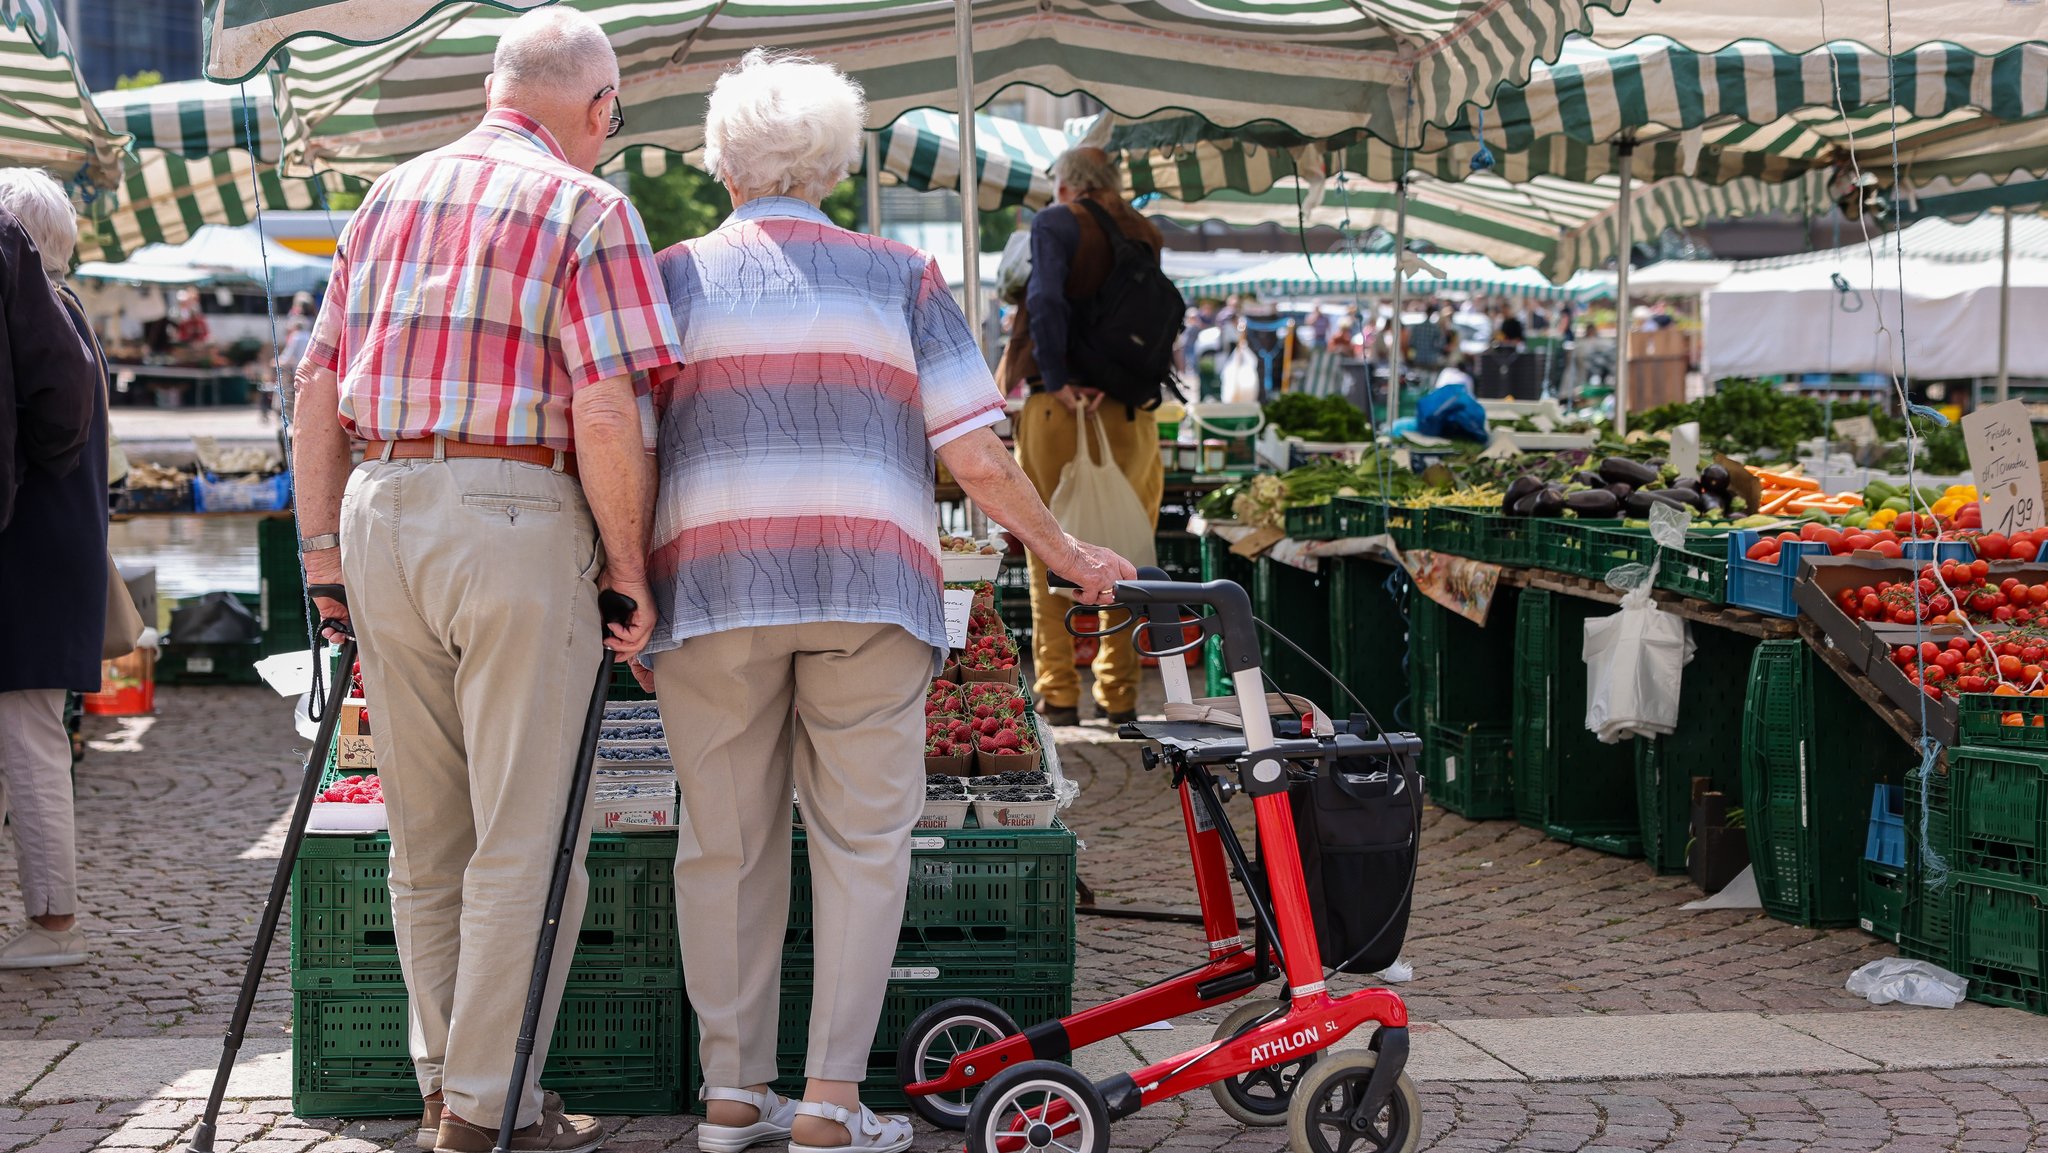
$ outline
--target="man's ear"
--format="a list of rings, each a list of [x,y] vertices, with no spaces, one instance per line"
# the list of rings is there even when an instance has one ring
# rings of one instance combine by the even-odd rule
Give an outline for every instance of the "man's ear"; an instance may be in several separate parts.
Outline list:
[[[490,104],[495,80],[495,73],[490,73],[485,76],[483,84],[487,108]]]

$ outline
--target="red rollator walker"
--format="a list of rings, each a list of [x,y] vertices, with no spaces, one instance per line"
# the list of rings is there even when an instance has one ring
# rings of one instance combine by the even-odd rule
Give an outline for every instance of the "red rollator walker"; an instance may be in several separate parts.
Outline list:
[[[1233,582],[1170,583],[1157,568],[1116,588],[1116,602],[1132,611],[1139,652],[1159,658],[1169,704],[1193,702],[1183,655],[1217,635],[1233,679],[1239,728],[1196,720],[1145,721],[1122,727],[1121,737],[1153,743],[1142,753],[1146,768],[1170,768],[1186,829],[1208,948],[1207,962],[1151,987],[1084,1011],[1021,1029],[995,1004],[957,998],[931,1007],[910,1026],[899,1052],[899,1071],[915,1111],[937,1126],[965,1130],[968,1153],[1105,1153],[1111,1123],[1149,1105],[1207,1085],[1227,1114],[1248,1125],[1287,1126],[1295,1153],[1393,1153],[1417,1148],[1419,1100],[1404,1070],[1409,1051],[1406,1006],[1396,992],[1374,987],[1338,995],[1329,991],[1317,926],[1333,914],[1313,905],[1296,826],[1296,812],[1319,778],[1354,795],[1396,796],[1420,820],[1420,784],[1412,765],[1420,742],[1411,734],[1387,734],[1362,713],[1347,723],[1306,723],[1286,697],[1276,710],[1262,678],[1255,621],[1245,592]],[[1280,994],[1247,1001],[1224,1019],[1210,1042],[1157,1064],[1095,1083],[1068,1065],[1073,1051],[1147,1024],[1235,1001],[1278,977]],[[1253,799],[1259,855],[1255,863],[1223,814],[1224,801],[1240,792]],[[1253,941],[1243,941],[1233,900],[1232,877],[1242,881],[1253,912]],[[1398,902],[1402,929],[1413,881],[1414,840],[1407,841]],[[1184,606],[1207,606],[1200,640],[1183,640]],[[1368,1021],[1377,1026],[1367,1048],[1330,1049]],[[1388,917],[1370,937],[1376,943],[1395,922]]]

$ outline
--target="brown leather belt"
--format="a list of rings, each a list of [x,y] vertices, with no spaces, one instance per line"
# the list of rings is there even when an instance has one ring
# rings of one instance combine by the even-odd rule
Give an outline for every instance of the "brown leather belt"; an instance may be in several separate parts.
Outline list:
[[[366,441],[365,460],[428,459],[439,457],[449,459],[477,458],[500,459],[552,468],[557,468],[568,476],[579,476],[575,453],[537,445],[498,445],[430,437],[386,442],[377,440]]]

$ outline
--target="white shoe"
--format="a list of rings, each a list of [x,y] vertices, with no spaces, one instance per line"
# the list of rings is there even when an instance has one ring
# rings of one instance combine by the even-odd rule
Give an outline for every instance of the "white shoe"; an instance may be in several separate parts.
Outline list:
[[[789,1153],[900,1153],[912,1144],[914,1131],[906,1116],[877,1116],[864,1105],[857,1112],[832,1104],[804,1101],[795,1105],[794,1113],[836,1122],[848,1128],[851,1140],[844,1145],[815,1146],[791,1141],[788,1147]]]
[[[88,956],[86,935],[82,929],[75,927],[61,931],[49,930],[31,922],[0,943],[0,969],[22,969],[74,965],[84,963]]]
[[[705,1153],[735,1153],[757,1144],[789,1141],[797,1102],[782,1097],[770,1090],[759,1093],[743,1090],[706,1086],[699,1095],[706,1101],[729,1101],[755,1106],[758,1114],[757,1122],[746,1126],[699,1125],[697,1129],[698,1147]]]

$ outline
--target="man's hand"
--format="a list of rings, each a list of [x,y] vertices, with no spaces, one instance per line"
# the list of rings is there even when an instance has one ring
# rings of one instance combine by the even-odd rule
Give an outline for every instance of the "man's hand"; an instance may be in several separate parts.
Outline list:
[[[1099,390],[1075,384],[1070,384],[1051,392],[1056,401],[1070,412],[1078,416],[1082,413],[1093,413],[1100,407],[1105,395]]]
[[[344,580],[339,548],[327,548],[305,554],[303,559],[307,585],[343,585]],[[335,622],[348,625],[351,620],[349,609],[341,602],[322,597],[314,597],[313,602],[321,622]],[[349,638],[337,629],[323,629],[323,634],[331,643],[339,644]]]
[[[627,625],[606,625],[605,643],[616,661],[627,661],[639,654],[650,641],[657,618],[651,590],[644,579],[628,580],[615,578],[608,566],[600,575],[598,581],[599,588],[613,590],[631,599],[636,606]]]
[[[655,692],[655,685],[653,673],[650,669],[636,660],[628,662],[628,667],[636,682],[642,690],[650,693]]]
[[[1080,603],[1101,605],[1112,603],[1114,599],[1114,586],[1118,581],[1135,580],[1137,573],[1131,562],[1109,549],[1079,541],[1069,535],[1067,539],[1071,551],[1067,557],[1057,561],[1047,557],[1048,568],[1078,586],[1076,598]]]

